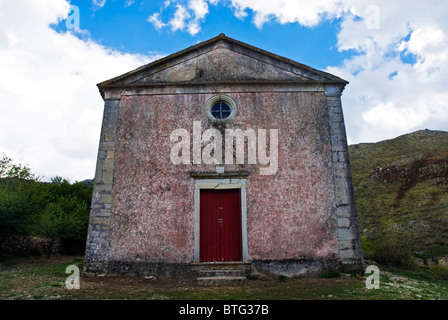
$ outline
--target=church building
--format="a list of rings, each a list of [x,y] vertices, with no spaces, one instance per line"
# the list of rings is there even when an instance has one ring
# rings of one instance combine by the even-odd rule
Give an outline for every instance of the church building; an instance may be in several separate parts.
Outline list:
[[[98,153],[84,267],[85,274],[120,274],[182,277],[194,274],[196,266],[227,264],[244,265],[261,273],[291,276],[318,274],[330,270],[361,271],[363,262],[341,100],[341,95],[348,81],[220,34],[216,37],[99,84],[98,88],[104,101],[104,113]]]

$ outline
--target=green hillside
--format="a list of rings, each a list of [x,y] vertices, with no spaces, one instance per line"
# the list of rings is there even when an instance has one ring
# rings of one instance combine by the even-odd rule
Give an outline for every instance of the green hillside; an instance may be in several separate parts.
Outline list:
[[[443,247],[448,248],[448,132],[423,130],[376,143],[363,143],[349,146],[349,150],[358,212],[361,236],[371,241],[397,244],[415,251],[428,250],[429,247]]]

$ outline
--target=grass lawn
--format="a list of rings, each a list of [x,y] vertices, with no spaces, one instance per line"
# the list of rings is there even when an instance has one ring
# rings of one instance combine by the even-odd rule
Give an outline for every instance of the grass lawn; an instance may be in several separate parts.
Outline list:
[[[42,257],[0,257],[0,300],[7,300],[169,300],[432,300],[448,300],[448,277],[445,270],[425,270],[409,271],[380,268],[380,289],[366,289],[365,276],[303,279],[299,278],[272,277],[267,279],[249,280],[243,285],[233,286],[203,287],[190,280],[180,279],[151,279],[109,276],[101,277],[80,277],[80,289],[67,289],[65,282],[70,273],[65,273],[67,266],[76,265],[82,270],[83,257],[57,255],[50,258]]]

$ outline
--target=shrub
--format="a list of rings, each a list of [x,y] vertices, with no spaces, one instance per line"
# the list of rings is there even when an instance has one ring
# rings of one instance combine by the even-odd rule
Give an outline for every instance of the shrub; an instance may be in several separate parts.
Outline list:
[[[287,278],[285,275],[279,275],[278,277],[278,281],[284,283],[282,282],[286,282]]]
[[[35,246],[33,246],[29,248],[29,254],[32,256],[42,256],[42,253],[41,249]]]
[[[411,270],[416,268],[416,264],[414,259],[411,253],[411,250],[401,245],[391,242],[381,242],[376,244],[375,250],[373,256],[373,260],[381,264],[388,266],[397,267]]]
[[[435,264],[431,266],[430,267],[430,272],[438,278],[445,280],[448,280],[448,268],[440,264]]]
[[[375,244],[374,242],[369,240],[363,236],[361,236],[361,245],[363,253],[364,258],[369,260],[373,260],[374,255],[375,251]]]
[[[331,270],[327,272],[321,274],[320,277],[323,278],[339,278],[340,276],[340,271],[336,269],[332,269],[334,270]]]
[[[416,257],[423,260],[425,264],[427,264],[429,260],[433,260],[438,257],[444,256],[448,254],[448,248],[446,245],[437,243],[432,245],[427,246],[427,249],[414,252],[413,253]]]

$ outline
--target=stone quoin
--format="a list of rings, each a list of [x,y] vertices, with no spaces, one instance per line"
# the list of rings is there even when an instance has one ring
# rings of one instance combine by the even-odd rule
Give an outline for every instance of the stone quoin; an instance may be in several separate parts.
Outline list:
[[[348,82],[335,76],[263,50],[220,34],[216,37],[99,84],[99,89],[104,101],[104,113],[98,152],[83,275],[120,274],[183,277],[194,274],[194,267],[216,263],[238,263],[263,273],[291,276],[316,274],[334,269],[363,272],[363,261],[341,100],[341,94]],[[267,175],[261,169],[270,169]]]

